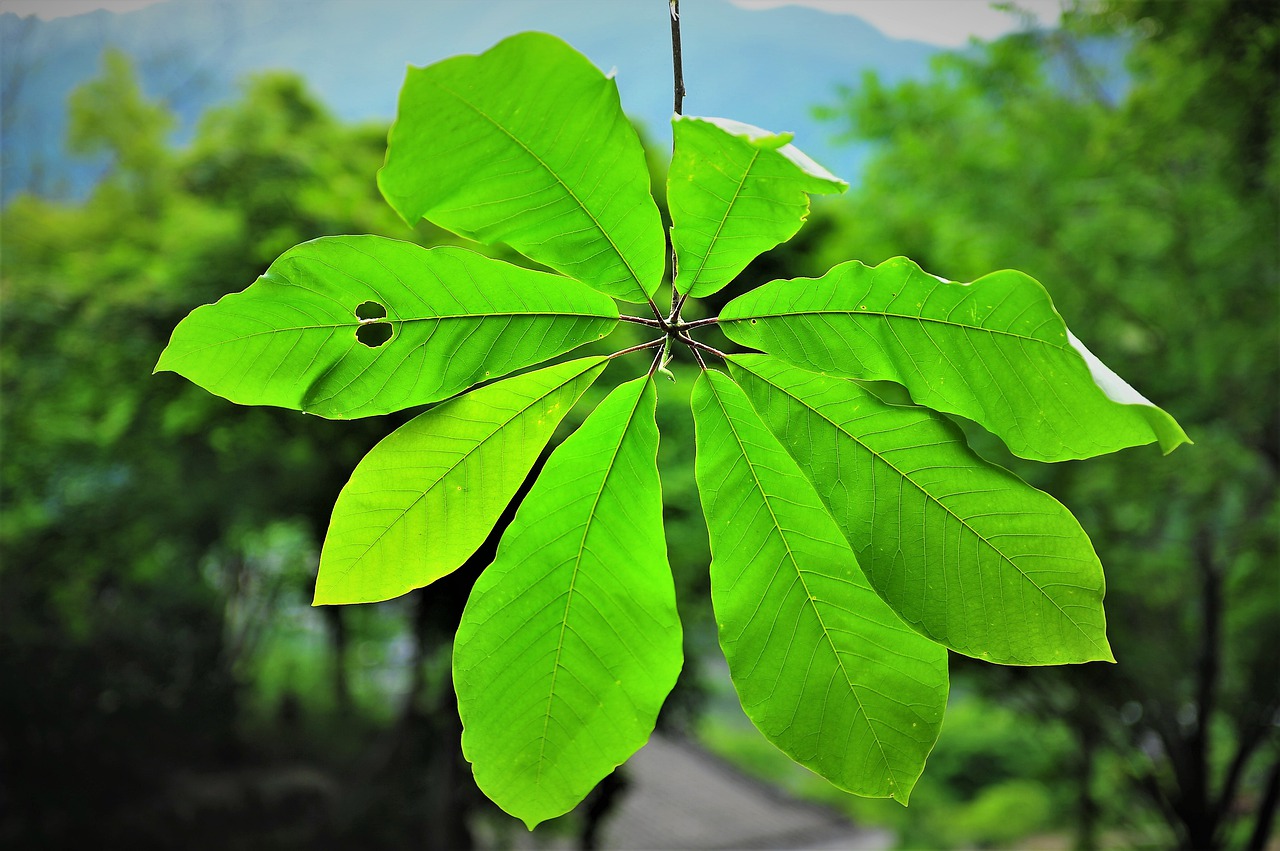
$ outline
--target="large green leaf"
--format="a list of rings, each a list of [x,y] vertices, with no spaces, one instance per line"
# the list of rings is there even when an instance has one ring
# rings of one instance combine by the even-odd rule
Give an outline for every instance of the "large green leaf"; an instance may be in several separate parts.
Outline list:
[[[894,258],[872,268],[855,261],[838,265],[822,278],[773,281],[735,299],[722,311],[720,327],[729,338],[816,372],[864,379],[896,381],[906,387],[916,403],[973,420],[1002,438],[1015,455],[1045,461],[1083,458],[1157,441],[1166,453],[1189,440],[1173,418],[1141,396],[1072,337],[1040,283],[1016,271],[995,272],[967,285],[932,277],[907,258]]]
[[[315,594],[315,604],[370,602],[388,599],[426,585],[460,567],[483,542],[524,479],[562,418],[603,370],[607,360],[598,357],[575,360],[497,382],[448,401],[416,417],[376,445],[358,465],[337,499],[323,548]]]
[[[462,746],[480,788],[503,808],[533,825],[569,811],[603,778],[647,741],[662,703],[675,682],[682,665],[682,638],[662,527],[662,501],[657,466],[656,394],[651,378],[640,378],[618,387],[552,455],[501,541],[497,558],[475,584],[455,640],[454,676],[464,728]]]
[[[665,267],[665,242],[658,210],[650,194],[649,175],[642,145],[620,106],[616,83],[563,41],[544,33],[524,33],[506,39],[481,55],[457,56],[424,68],[410,68],[400,95],[397,118],[390,133],[386,162],[377,182],[390,205],[411,225],[423,217],[452,231],[485,242],[504,242],[527,256],[621,299],[639,303],[656,290]]]
[[[843,192],[848,186],[790,144],[792,133],[773,134],[759,128],[726,119],[687,117],[673,118],[674,153],[668,177],[668,202],[673,223],[672,238],[678,256],[677,290],[698,298],[717,292],[735,278],[756,256],[793,237],[809,214],[808,193]]]
[[[193,311],[177,326],[155,369],[175,371],[210,391],[238,403],[282,406],[336,419],[382,414],[447,398],[472,385],[542,361],[604,336],[617,324],[616,303],[597,292],[559,276],[527,270],[454,247],[426,249],[410,243],[373,236],[324,237],[289,249],[251,287]]]
[[[960,430],[941,415],[923,408],[888,405],[854,383],[806,372],[764,355],[733,357],[730,370],[764,421],[806,474],[848,540],[872,585],[900,616],[930,638],[968,655],[1004,664],[1058,664],[1113,659],[1105,635],[1103,570],[1086,534],[1065,506],[1001,468],[983,461],[970,450]]]
[[[724,374],[705,371],[694,388],[693,403],[696,426],[696,477],[710,534],[712,598],[724,651],[745,712],[767,737],[790,756],[842,788],[862,795],[893,798],[905,803],[940,730],[947,694],[947,651],[906,626],[868,585],[848,545],[797,465],[756,414],[742,390]]]

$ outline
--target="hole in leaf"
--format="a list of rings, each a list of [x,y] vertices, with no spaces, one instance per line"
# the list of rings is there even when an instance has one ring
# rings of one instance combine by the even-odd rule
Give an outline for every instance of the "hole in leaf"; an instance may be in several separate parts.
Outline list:
[[[362,324],[356,330],[356,337],[359,342],[371,348],[376,348],[381,346],[391,339],[393,332],[392,325],[388,322],[374,322],[367,324]]]
[[[366,301],[358,306],[355,310],[356,317],[361,320],[368,320],[384,318],[387,316],[387,309],[380,303],[373,301]]]

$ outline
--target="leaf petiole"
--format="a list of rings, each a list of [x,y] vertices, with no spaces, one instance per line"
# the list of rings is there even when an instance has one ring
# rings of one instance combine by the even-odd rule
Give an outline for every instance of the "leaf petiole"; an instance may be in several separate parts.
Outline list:
[[[606,356],[607,359],[611,359],[634,352],[656,347],[661,346],[668,340],[665,336],[660,338],[641,344],[624,349]]]
[[[675,326],[677,330],[682,332],[696,328],[718,323],[720,321],[718,316],[686,322],[681,321],[677,322]]]
[[[643,325],[656,328],[664,328],[661,320],[627,315],[619,315],[619,320]]]
[[[702,363],[701,359],[698,354],[698,350],[704,351],[710,354],[717,356],[723,360],[727,359],[727,355],[719,350],[713,347],[695,340],[687,335],[682,333],[678,333],[676,339],[690,347],[698,358],[701,365]],[[703,365],[704,370],[706,365]]]

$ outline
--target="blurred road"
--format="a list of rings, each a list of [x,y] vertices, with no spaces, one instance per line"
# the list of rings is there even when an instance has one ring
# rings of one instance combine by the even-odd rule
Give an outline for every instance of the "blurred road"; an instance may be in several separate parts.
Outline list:
[[[838,811],[790,798],[778,790],[744,774],[696,744],[655,734],[647,745],[626,764],[629,785],[617,810],[605,822],[602,848],[654,851],[661,849],[776,849],[780,851],[878,851],[893,847],[894,835],[887,830],[855,827]]]

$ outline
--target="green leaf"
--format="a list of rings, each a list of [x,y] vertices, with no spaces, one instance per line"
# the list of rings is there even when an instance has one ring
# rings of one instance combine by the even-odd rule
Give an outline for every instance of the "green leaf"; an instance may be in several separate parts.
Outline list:
[[[870,588],[847,544],[798,466],[760,420],[741,389],[722,373],[707,371],[694,386],[693,404],[696,427],[696,477],[710,534],[712,598],[724,651],[745,712],[767,737],[788,755],[846,790],[865,796],[892,797],[905,804],[940,730],[947,694],[947,655],[945,649],[908,628]]]
[[[506,39],[481,55],[457,56],[424,68],[410,68],[400,95],[397,118],[390,133],[386,163],[378,174],[379,186],[390,205],[411,225],[423,218],[462,235],[485,242],[502,241],[531,258],[619,298],[640,303],[655,292],[665,268],[665,244],[660,215],[650,193],[649,174],[640,140],[621,109],[616,84],[566,43],[544,33],[523,33]]]
[[[1166,454],[1189,439],[1171,416],[1149,402],[1093,356],[1071,335],[1040,283],[1016,271],[998,271],[969,284],[948,282],[928,274],[907,258],[893,258],[872,269],[855,261],[839,265],[822,278],[773,281],[735,299],[722,311],[720,329],[738,343],[765,351],[806,369],[827,374],[871,380],[892,380],[905,386],[916,403],[971,419],[1003,439],[1012,452],[1026,458],[1049,461],[1083,458],[1157,441]]]
[[[444,399],[472,385],[535,364],[607,335],[617,323],[616,303],[593,290],[559,276],[527,270],[454,247],[426,249],[410,243],[373,236],[324,237],[289,249],[251,287],[193,311],[178,325],[155,370],[177,372],[211,392],[241,404],[275,405],[337,419],[382,414]]]
[[[596,784],[647,742],[659,709],[682,667],[682,638],[663,532],[661,492],[656,460],[658,444],[653,381],[646,376],[618,387],[552,455],[503,538],[495,561],[476,582],[455,640],[454,677],[464,728],[462,746],[480,788],[504,809],[533,825],[571,810]]]
[[[969,449],[960,429],[940,415],[924,408],[888,405],[854,383],[810,373],[767,356],[749,355],[733,357],[730,369],[760,415],[811,482],[855,552],[872,586],[904,620],[932,639],[964,654],[1003,664],[1061,664],[1099,660],[1114,661],[1105,634],[1103,570],[1087,536],[1064,506],[1005,470],[982,460]]]
[[[672,239],[678,256],[677,290],[697,298],[715,293],[734,279],[756,256],[795,236],[809,214],[808,193],[843,192],[848,186],[790,144],[793,134],[772,134],[760,128],[721,118],[677,117],[673,119],[674,153],[668,177],[668,201],[673,222]]]
[[[323,547],[314,604],[370,602],[393,598],[430,583],[460,567],[483,542],[567,412],[604,369],[607,359],[596,357],[570,361],[478,388],[421,414],[377,444],[358,465],[337,500]]]

